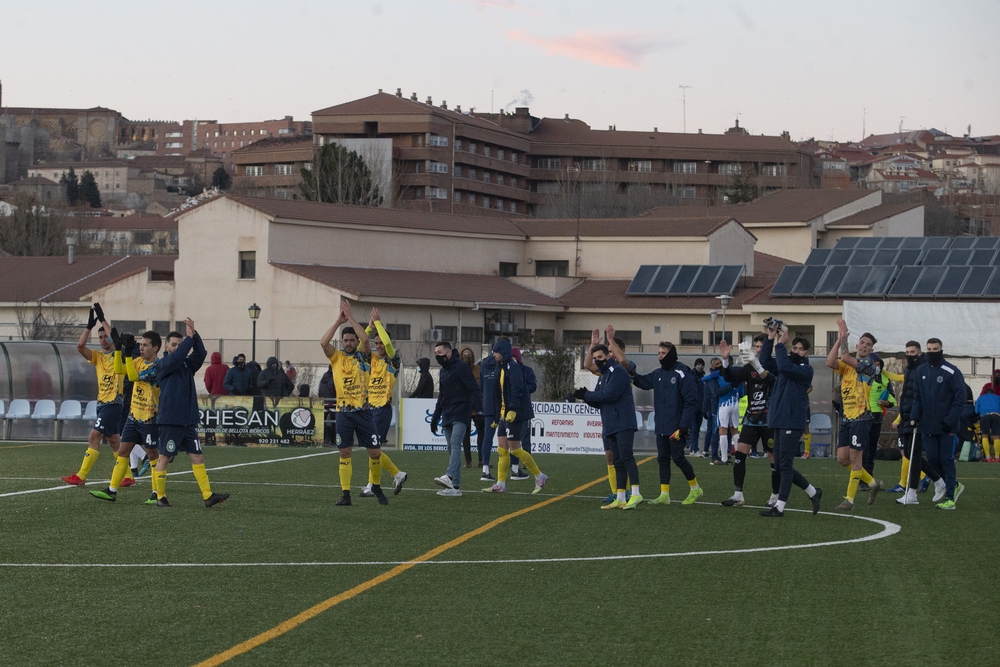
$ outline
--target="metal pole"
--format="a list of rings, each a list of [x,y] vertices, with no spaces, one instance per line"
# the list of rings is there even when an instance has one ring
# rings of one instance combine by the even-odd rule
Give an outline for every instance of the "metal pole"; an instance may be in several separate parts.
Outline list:
[[[256,320],[251,321],[253,325],[252,342],[252,360],[255,361],[256,359]]]

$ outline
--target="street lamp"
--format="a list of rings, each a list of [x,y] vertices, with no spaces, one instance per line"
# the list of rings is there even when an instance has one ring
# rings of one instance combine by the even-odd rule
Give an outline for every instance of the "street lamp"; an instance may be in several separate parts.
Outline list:
[[[728,305],[732,298],[732,295],[722,295],[715,297],[720,300],[723,310],[723,322],[722,326],[723,330],[723,337],[725,337],[726,329],[726,313]],[[733,341],[729,341],[730,345]]]
[[[716,322],[718,314],[718,310],[712,309],[710,313],[713,329],[712,344],[710,347],[710,351],[719,343],[716,339]]]
[[[252,321],[253,326],[252,341],[252,360],[255,361],[256,337],[256,324],[261,312],[261,308],[255,303],[248,308],[249,315]]]

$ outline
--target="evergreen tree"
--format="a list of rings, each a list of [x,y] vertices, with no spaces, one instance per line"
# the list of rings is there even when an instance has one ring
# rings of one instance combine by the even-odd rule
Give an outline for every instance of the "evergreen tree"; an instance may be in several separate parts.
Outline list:
[[[73,168],[71,167],[68,173],[63,173],[59,183],[65,186],[66,199],[69,206],[75,206],[78,202],[80,198],[79,189],[79,182],[77,177]]]
[[[232,178],[223,166],[219,166],[213,173],[211,187],[216,188],[220,191],[228,190],[232,185]]]
[[[303,169],[301,188],[304,198],[310,201],[316,201],[366,206],[380,206],[383,200],[383,196],[374,180],[370,169],[361,156],[356,152],[337,144],[328,144],[318,149],[310,169]]]
[[[80,179],[79,188],[79,200],[83,203],[87,203],[93,208],[99,208],[102,206],[100,194],[94,175],[88,170],[84,172]]]

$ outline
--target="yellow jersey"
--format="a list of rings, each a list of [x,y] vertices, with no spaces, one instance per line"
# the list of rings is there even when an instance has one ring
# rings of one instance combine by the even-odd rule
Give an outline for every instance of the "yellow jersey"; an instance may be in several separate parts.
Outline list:
[[[135,369],[139,375],[139,379],[133,383],[133,390],[131,402],[131,415],[134,421],[141,423],[154,423],[158,410],[158,403],[160,390],[155,377],[155,362],[147,362],[141,358],[127,360],[125,363],[134,363]]]
[[[124,375],[116,374],[114,366],[114,351],[107,353],[103,351],[91,350],[90,363],[96,367],[98,383],[98,395],[97,399],[99,404],[105,404],[122,403],[124,391]]]
[[[391,358],[384,358],[374,353],[371,357],[368,387],[368,402],[371,408],[379,408],[391,402],[394,386],[396,382],[401,362],[398,352]]]
[[[362,410],[367,406],[367,388],[370,366],[365,360],[361,352],[357,351],[353,354],[349,355],[336,349],[333,354],[328,357],[331,367],[336,390],[336,411],[341,412],[350,412]]]
[[[872,382],[877,370],[875,364],[868,359],[858,359],[858,368],[854,368],[842,361],[838,361],[838,366],[834,372],[842,376],[841,385],[841,393],[843,409],[843,420],[848,422],[873,419],[870,407],[870,395]]]

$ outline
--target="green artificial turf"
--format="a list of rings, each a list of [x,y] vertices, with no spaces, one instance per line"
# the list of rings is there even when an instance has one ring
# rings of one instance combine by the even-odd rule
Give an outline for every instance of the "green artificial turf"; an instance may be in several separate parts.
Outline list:
[[[968,487],[954,512],[937,511],[924,493],[919,507],[903,507],[886,493],[870,508],[861,493],[854,515],[894,522],[902,531],[885,539],[789,550],[700,553],[851,540],[880,533],[881,524],[831,514],[847,486],[847,473],[830,460],[797,461],[797,467],[825,492],[822,515],[789,511],[783,519],[762,519],[755,508],[723,508],[717,503],[732,494],[731,469],[693,460],[706,495],[693,507],[680,506],[688,486],[675,468],[670,507],[643,505],[631,512],[600,510],[607,481],[499,524],[435,557],[432,563],[417,565],[235,658],[228,665],[736,665],[993,665],[999,651],[993,620],[1000,603],[995,567],[1000,465],[959,463],[959,477]],[[442,453],[389,452],[410,477],[406,489],[385,507],[356,495],[349,509],[332,505],[340,494],[335,452],[315,449],[209,448],[205,455],[214,490],[233,494],[228,503],[206,510],[191,474],[168,476],[169,509],[144,506],[150,482],[122,490],[115,504],[91,497],[85,488],[61,488],[60,476],[77,471],[84,445],[0,443],[0,494],[57,487],[37,493],[0,497],[0,665],[192,665],[220,653],[314,606],[490,522],[597,480],[606,471],[602,457],[539,455],[536,460],[551,477],[542,494],[530,496],[531,482],[510,482],[508,495],[483,494],[478,469],[463,469],[463,498],[440,498],[431,479],[444,472],[448,458]],[[748,460],[747,503],[761,505],[770,491],[767,461]],[[9,567],[13,564],[200,564],[194,567]],[[655,460],[640,465],[643,493],[650,499],[659,493]],[[109,477],[113,459],[106,447],[90,478],[97,483]],[[892,486],[899,477],[899,463],[878,462],[876,472]],[[355,487],[368,475],[364,453],[355,453]],[[805,494],[794,488],[789,508],[807,509]],[[182,454],[169,471],[190,471]],[[631,555],[645,558],[565,561]]]

